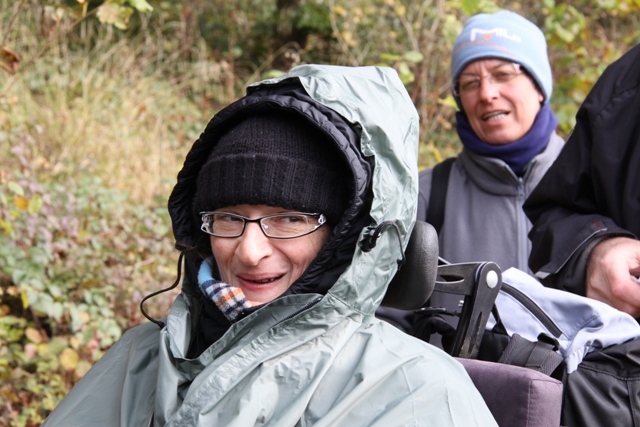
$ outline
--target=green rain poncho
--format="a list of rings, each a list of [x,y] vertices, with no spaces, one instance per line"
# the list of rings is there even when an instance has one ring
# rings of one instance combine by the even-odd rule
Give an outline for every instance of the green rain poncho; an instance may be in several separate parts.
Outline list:
[[[196,228],[190,211],[194,184],[198,171],[226,121],[260,108],[281,108],[298,112],[332,137],[353,171],[352,202],[325,247],[323,259],[314,261],[287,293],[233,323],[224,334],[194,359],[187,356],[198,318],[197,285],[188,273],[162,329],[150,322],[128,331],[76,386],[46,421],[44,427],[105,426],[371,426],[492,426],[496,423],[461,365],[445,353],[373,317],[398,266],[402,249],[394,226],[384,229],[372,250],[365,252],[361,244],[377,226],[388,220],[395,224],[405,247],[413,227],[417,203],[418,115],[405,89],[393,69],[373,67],[359,68],[305,65],[281,77],[250,86],[248,95],[217,114],[189,153],[169,203],[178,249],[190,246]]]

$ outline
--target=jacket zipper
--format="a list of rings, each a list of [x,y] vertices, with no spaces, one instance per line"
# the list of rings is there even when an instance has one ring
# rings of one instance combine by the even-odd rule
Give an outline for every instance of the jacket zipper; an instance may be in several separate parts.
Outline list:
[[[518,177],[517,196],[520,200],[523,200],[525,197],[525,188],[524,181],[522,177]]]
[[[563,333],[559,327],[555,323],[543,310],[524,293],[516,288],[506,283],[503,283],[501,289],[502,291],[511,296],[519,302],[537,318],[552,334],[555,338],[559,338]]]
[[[525,188],[525,184],[522,177],[518,177],[516,210],[517,214],[516,221],[516,235],[517,267],[524,271],[529,271],[527,262],[528,260],[528,255],[530,250],[528,240],[526,236],[528,232],[527,221],[525,214],[522,208],[524,202],[526,198]],[[523,242],[523,236],[525,237]]]

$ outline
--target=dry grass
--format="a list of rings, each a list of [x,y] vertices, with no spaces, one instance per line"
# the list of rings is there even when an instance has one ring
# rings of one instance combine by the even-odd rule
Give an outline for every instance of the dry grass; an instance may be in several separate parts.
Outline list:
[[[221,67],[205,58],[203,46],[196,43],[191,49],[191,58],[188,64],[175,52],[162,51],[173,28],[142,32],[134,38],[126,38],[114,32],[112,28],[86,22],[73,28],[70,20],[65,21],[52,31],[38,18],[44,12],[34,5],[21,11],[9,38],[11,48],[24,58],[16,75],[0,74],[0,94],[11,106],[5,119],[29,134],[31,155],[47,169],[73,175],[79,170],[88,170],[101,177],[107,185],[128,190],[132,201],[147,202],[154,198],[167,196],[186,152],[214,112],[213,107],[225,91],[219,81]],[[10,1],[2,0],[0,4],[2,22],[9,22]]]

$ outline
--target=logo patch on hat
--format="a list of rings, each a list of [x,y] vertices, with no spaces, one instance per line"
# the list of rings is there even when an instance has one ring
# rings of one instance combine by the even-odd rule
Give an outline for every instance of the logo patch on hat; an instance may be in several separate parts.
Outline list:
[[[509,35],[507,28],[494,28],[489,30],[485,30],[477,28],[472,28],[470,34],[470,41],[474,41],[478,39],[490,40],[493,36],[505,38],[513,41],[519,43],[521,42],[521,37],[516,34]]]

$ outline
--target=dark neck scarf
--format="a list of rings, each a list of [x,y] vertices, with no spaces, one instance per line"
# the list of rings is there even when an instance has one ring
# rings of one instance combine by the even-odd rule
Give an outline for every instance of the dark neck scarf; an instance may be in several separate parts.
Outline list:
[[[521,175],[524,169],[534,156],[541,152],[547,146],[551,135],[557,127],[558,121],[555,115],[551,110],[549,103],[545,103],[539,111],[529,132],[520,139],[505,145],[491,145],[481,141],[472,128],[466,115],[460,112],[456,113],[457,125],[457,131],[463,145],[468,149],[473,152],[483,156],[497,158],[503,160],[512,170],[517,176]]]

